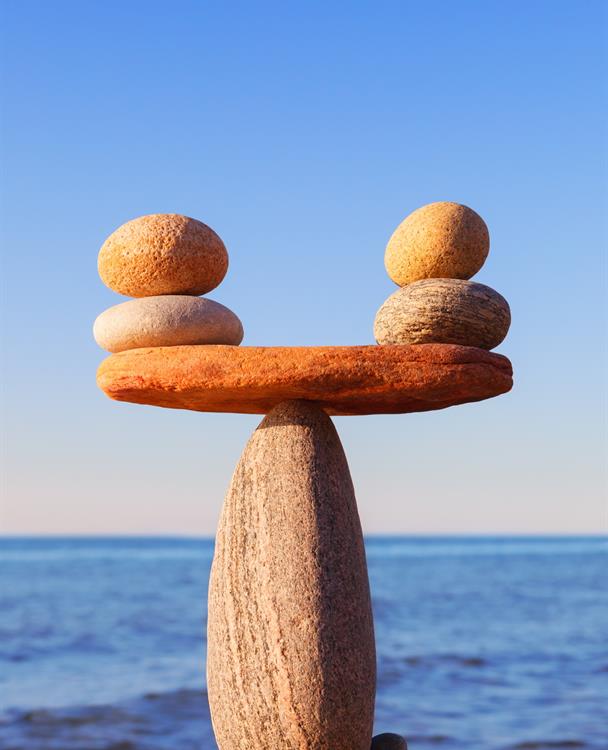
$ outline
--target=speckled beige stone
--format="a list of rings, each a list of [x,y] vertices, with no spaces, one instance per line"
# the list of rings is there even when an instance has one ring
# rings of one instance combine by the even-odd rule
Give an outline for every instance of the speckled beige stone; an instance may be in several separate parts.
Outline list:
[[[499,345],[507,334],[510,324],[510,309],[505,299],[490,287],[470,281],[453,279],[426,279],[408,285],[398,290],[382,305],[375,318],[374,334],[378,344],[456,344],[489,350]]]
[[[330,414],[349,415],[414,412],[439,409],[493,397],[509,391],[512,386],[512,367],[506,357],[475,348],[441,344],[425,344],[410,346],[238,347],[224,346],[181,346],[138,349],[110,355],[99,367],[97,377],[98,386],[112,399],[165,407],[215,412],[266,413],[286,399],[304,399],[313,401]]]
[[[134,297],[141,297],[171,294],[201,295],[210,291],[222,281],[228,269],[228,254],[220,237],[208,226],[197,220],[177,214],[154,214],[135,219],[124,224],[108,237],[101,249],[98,258],[98,269],[101,279],[108,287],[121,294]]]
[[[243,337],[243,328],[240,320],[231,310],[217,302],[205,298],[180,295],[163,295],[132,300],[112,307],[100,314],[94,324],[94,337],[99,346],[110,352],[117,352],[144,347],[208,344],[239,345]]]
[[[248,443],[236,469],[224,505],[218,529],[209,590],[207,681],[213,727],[220,750],[370,750],[375,692],[375,646],[365,555],[353,487],[345,455],[331,419],[314,404],[297,401],[280,404],[265,418]]]
[[[489,250],[489,234],[486,224],[478,214],[466,206],[451,202],[436,202],[424,206],[411,213],[397,228],[388,242],[385,254],[385,266],[389,276],[397,285],[402,286],[423,278],[446,278],[469,279],[482,267]]]

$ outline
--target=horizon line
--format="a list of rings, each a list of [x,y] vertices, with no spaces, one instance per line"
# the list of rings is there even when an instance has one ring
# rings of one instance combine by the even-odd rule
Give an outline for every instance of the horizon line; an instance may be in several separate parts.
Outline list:
[[[579,532],[575,533],[563,532],[417,532],[405,532],[397,533],[381,532],[363,533],[364,538],[400,539],[407,538],[480,539],[520,538],[525,539],[604,539],[608,540],[608,530],[600,532]],[[215,540],[215,534],[162,533],[137,532],[103,532],[89,533],[77,532],[55,533],[40,532],[36,533],[10,532],[0,531],[0,540],[9,539],[101,539],[138,539],[179,540]]]

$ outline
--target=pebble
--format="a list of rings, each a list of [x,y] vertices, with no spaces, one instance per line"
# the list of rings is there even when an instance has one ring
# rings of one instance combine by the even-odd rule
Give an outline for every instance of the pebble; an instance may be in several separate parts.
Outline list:
[[[424,206],[411,213],[397,228],[388,242],[385,254],[385,267],[390,278],[400,287],[424,278],[446,278],[469,279],[483,266],[489,250],[489,232],[483,219],[474,211],[466,206],[451,202],[436,202]]]
[[[408,750],[406,740],[399,735],[392,733],[382,733],[384,734],[377,735],[372,739],[371,750]]]
[[[100,347],[114,353],[136,348],[196,344],[218,344],[239,345],[243,337],[243,328],[240,320],[231,310],[217,302],[204,298],[180,295],[164,295],[131,300],[112,307],[100,314],[94,324],[94,338]]]
[[[510,310],[507,301],[490,287],[472,281],[453,279],[425,279],[408,285],[398,290],[386,300],[376,315],[374,326],[374,334],[378,344],[400,344],[451,343],[491,350],[500,344],[507,334],[510,324]]]
[[[220,284],[228,269],[228,254],[220,237],[208,226],[194,219],[176,214],[154,214],[135,219],[124,224],[108,237],[100,250],[98,258],[98,271],[103,282],[111,289],[126,296],[139,297],[174,294],[202,295],[210,291]]]

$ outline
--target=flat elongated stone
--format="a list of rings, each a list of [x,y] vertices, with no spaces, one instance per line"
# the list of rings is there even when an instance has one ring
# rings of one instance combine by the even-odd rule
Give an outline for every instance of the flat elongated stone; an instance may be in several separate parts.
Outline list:
[[[370,750],[375,689],[375,652],[372,617],[364,549],[352,481],[340,440],[329,417],[315,405],[297,401],[280,404],[262,422],[247,445],[234,474],[219,523],[209,593],[207,683],[213,725],[220,750]]]
[[[468,402],[486,399],[509,391],[512,386],[512,368],[506,357],[479,349],[448,344],[425,344],[404,346],[290,347],[176,346],[131,350],[112,355],[100,365],[97,380],[99,387],[110,397],[116,400],[167,407],[216,412],[266,413],[283,400],[304,399],[315,402],[330,414],[343,415],[414,412],[439,409]]]

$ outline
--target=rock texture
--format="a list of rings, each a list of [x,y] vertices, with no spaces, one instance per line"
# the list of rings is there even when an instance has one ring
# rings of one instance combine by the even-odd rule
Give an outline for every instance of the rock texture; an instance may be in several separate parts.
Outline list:
[[[489,350],[499,345],[505,337],[509,329],[511,319],[509,305],[503,297],[491,288],[475,282],[453,279],[426,279],[408,285],[398,290],[385,302],[377,313],[374,325],[374,334],[378,344],[407,344],[448,343],[476,347]]]
[[[412,412],[439,409],[457,404],[489,398],[509,391],[512,386],[512,368],[507,358],[475,348],[432,344],[415,346],[280,347],[181,346],[132,350],[110,356],[99,367],[97,381],[100,388],[112,399],[166,407],[219,412],[266,413],[285,399],[306,399],[315,402],[330,414],[344,415]]]
[[[136,348],[196,344],[220,344],[239,345],[243,337],[243,328],[240,320],[231,310],[217,302],[204,298],[181,295],[163,295],[132,300],[112,307],[102,313],[96,320],[94,326],[94,337],[99,346],[112,353]]]
[[[154,214],[135,219],[124,224],[108,237],[100,251],[98,259],[98,271],[103,282],[114,291],[127,296],[140,297],[170,294],[200,295],[209,292],[221,282],[228,270],[228,255],[222,240],[210,227],[194,219],[176,214]]]
[[[390,239],[385,252],[385,267],[390,278],[400,286],[425,278],[448,278],[469,279],[482,267],[489,250],[489,232],[483,219],[471,209],[461,204],[449,202],[439,202],[426,205],[411,213],[397,228]]]
[[[390,733],[384,733],[374,737],[372,741],[371,750],[408,750],[406,740],[402,737],[396,734]]]
[[[364,549],[353,487],[343,449],[331,420],[318,407],[300,401],[280,404],[263,421],[250,440],[235,471],[219,522],[209,593],[207,683],[213,725],[220,750],[370,750],[375,690],[375,655],[373,626]]]

